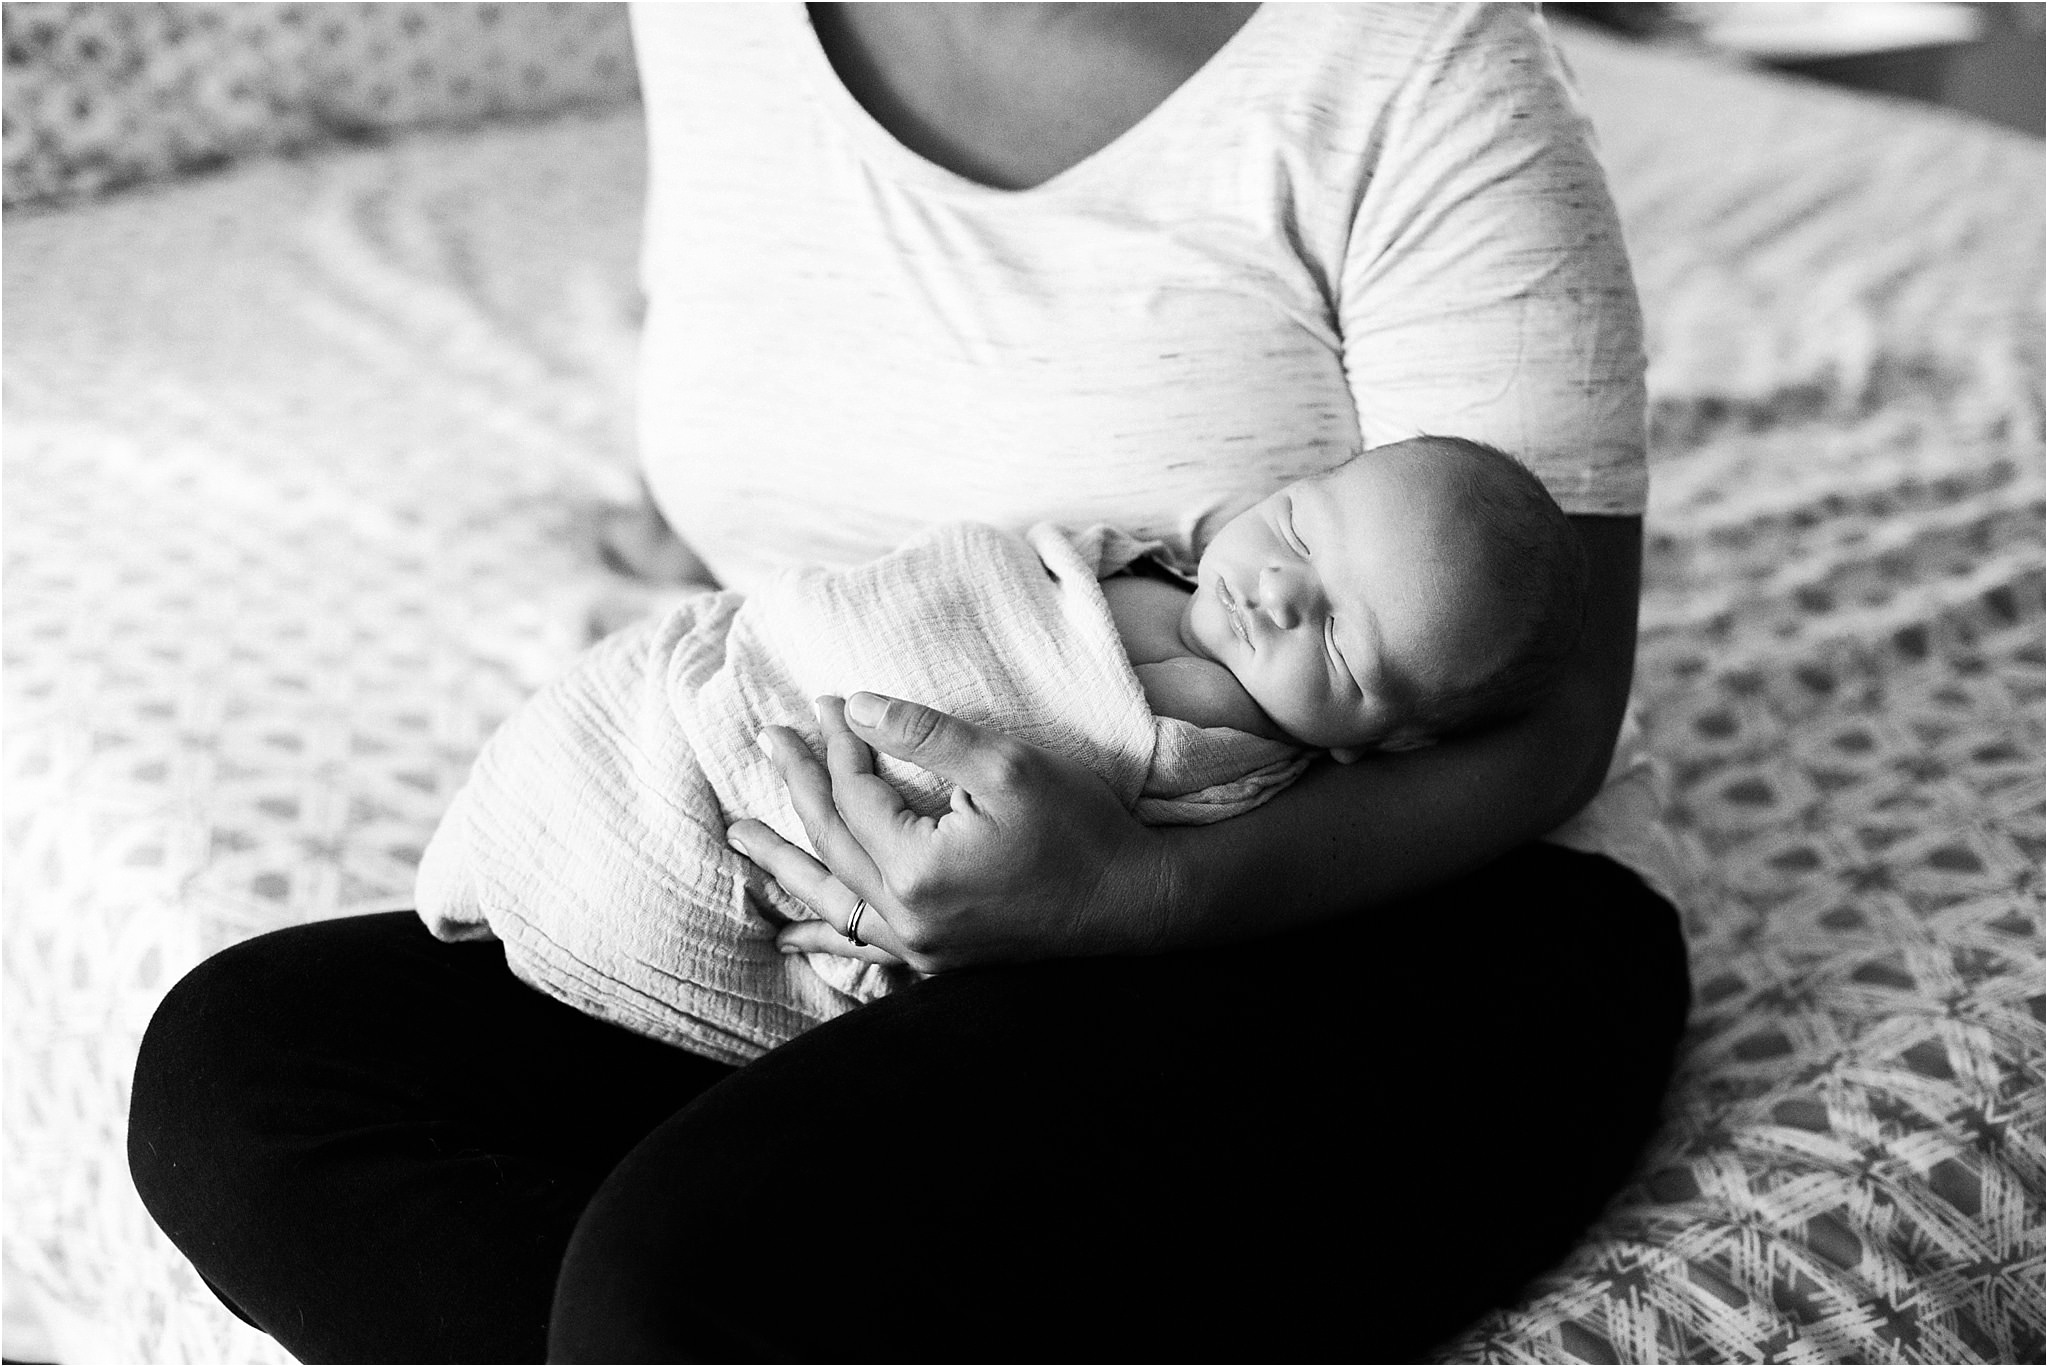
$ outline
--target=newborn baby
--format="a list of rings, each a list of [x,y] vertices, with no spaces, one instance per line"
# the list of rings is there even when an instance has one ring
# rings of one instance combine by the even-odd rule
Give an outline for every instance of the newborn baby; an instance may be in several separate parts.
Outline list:
[[[1463,439],[1424,437],[1369,450],[1329,472],[1288,485],[1225,524],[1202,554],[1193,592],[1157,577],[1119,576],[1101,585],[1122,641],[1153,712],[1206,727],[1223,726],[1325,750],[1346,764],[1370,750],[1402,750],[1504,719],[1534,703],[1577,642],[1586,569],[1575,531],[1536,478],[1502,451]]]
[[[485,747],[423,857],[416,894],[421,917],[441,939],[500,938],[519,977],[583,1011],[712,1057],[740,1063],[906,980],[907,971],[827,954],[781,955],[776,926],[814,913],[725,845],[726,826],[749,816],[808,848],[786,791],[755,739],[767,725],[789,726],[817,740],[811,699],[865,689],[914,699],[1052,750],[1090,768],[1144,822],[1207,823],[1250,810],[1294,779],[1317,749],[1346,762],[1491,722],[1535,701],[1576,638],[1583,573],[1575,532],[1535,479],[1507,456],[1465,441],[1426,438],[1371,450],[1331,472],[1290,485],[1230,520],[1204,551],[1191,589],[1155,560],[1158,548],[1102,526],[1077,535],[1043,524],[1022,538],[972,523],[940,527],[865,566],[792,570],[750,595],[709,591],[598,644],[512,716]],[[875,768],[926,816],[946,809],[951,792],[938,777],[881,755]]]

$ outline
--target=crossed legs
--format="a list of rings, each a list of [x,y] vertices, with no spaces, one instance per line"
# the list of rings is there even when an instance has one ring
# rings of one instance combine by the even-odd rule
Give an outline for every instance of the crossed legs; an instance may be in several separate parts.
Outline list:
[[[1064,962],[943,975],[829,1024],[737,1072],[591,1021],[512,980],[495,946],[440,945],[407,916],[354,918],[259,937],[204,964],[167,999],[144,1045],[135,1094],[130,1160],[150,1210],[228,1301],[306,1361],[862,1359],[1395,1359],[1415,1356],[1562,1256],[1623,1178],[1654,1122],[1687,999],[1683,951],[1671,909],[1609,861],[1535,845],[1441,893],[1317,931],[1191,955]]]

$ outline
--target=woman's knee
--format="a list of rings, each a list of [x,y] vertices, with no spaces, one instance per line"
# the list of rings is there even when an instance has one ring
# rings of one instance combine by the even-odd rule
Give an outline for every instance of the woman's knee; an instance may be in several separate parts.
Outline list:
[[[410,915],[360,917],[280,930],[231,946],[200,963],[173,987],[152,1016],[138,1052],[130,1109],[128,1144],[132,1178],[153,1216],[180,1246],[224,1238],[220,1227],[242,1228],[275,1201],[278,1183],[289,1179],[296,1150],[321,1126],[346,1121],[316,1096],[318,1064],[346,1067],[366,1032],[363,984],[342,968],[352,959],[388,957],[418,923]]]
[[[664,1144],[659,1131],[606,1180],[582,1213],[564,1257],[548,1322],[549,1362],[765,1361],[785,1356],[762,1337],[775,1322],[775,1287],[788,1291],[800,1278],[781,1257],[810,1237],[764,1211],[745,1211],[722,1190],[719,1163],[702,1161],[684,1145]],[[770,1225],[779,1230],[782,1249],[769,1247]]]
[[[263,938],[228,948],[197,965],[167,995],[155,1011],[139,1048],[131,1097],[128,1142],[131,1173],[144,1202],[174,1240],[183,1243],[189,1228],[214,1206],[256,1177],[244,1111],[277,1037],[271,957]]]

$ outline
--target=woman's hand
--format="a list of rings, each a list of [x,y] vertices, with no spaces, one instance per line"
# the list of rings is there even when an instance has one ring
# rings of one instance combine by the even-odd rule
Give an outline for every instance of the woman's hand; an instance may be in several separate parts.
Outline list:
[[[1099,777],[1068,759],[915,703],[858,692],[848,700],[821,698],[817,707],[828,759],[821,767],[794,731],[771,727],[762,737],[821,863],[754,820],[733,823],[731,842],[823,919],[791,924],[779,936],[785,952],[822,951],[936,971],[984,963],[1105,953],[1134,947],[1132,934],[1167,906],[1163,842],[1131,816]],[[918,816],[875,770],[871,746],[953,782],[951,809],[936,819]],[[857,947],[842,934],[859,899],[866,900]]]

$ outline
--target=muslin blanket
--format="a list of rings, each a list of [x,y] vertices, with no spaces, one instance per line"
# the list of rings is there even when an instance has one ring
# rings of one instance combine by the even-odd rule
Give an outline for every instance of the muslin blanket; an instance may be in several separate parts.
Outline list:
[[[585,1012],[720,1060],[742,1062],[904,981],[908,972],[825,954],[782,956],[773,940],[778,923],[814,914],[725,845],[727,823],[752,816],[809,849],[783,784],[755,740],[766,725],[792,726],[818,746],[812,699],[866,689],[918,700],[1073,758],[1096,772],[1142,821],[1199,825],[1250,810],[1297,776],[1308,760],[1297,748],[1223,728],[1202,728],[1149,711],[1097,582],[1149,548],[1107,527],[1072,536],[1042,524],[1022,539],[983,525],[945,526],[854,570],[793,572],[753,596],[710,591],[597,645],[507,721],[486,745],[424,854],[416,890],[420,915],[441,939],[499,937],[519,977]],[[923,771],[880,755],[878,769],[924,815],[946,810],[950,785]]]

